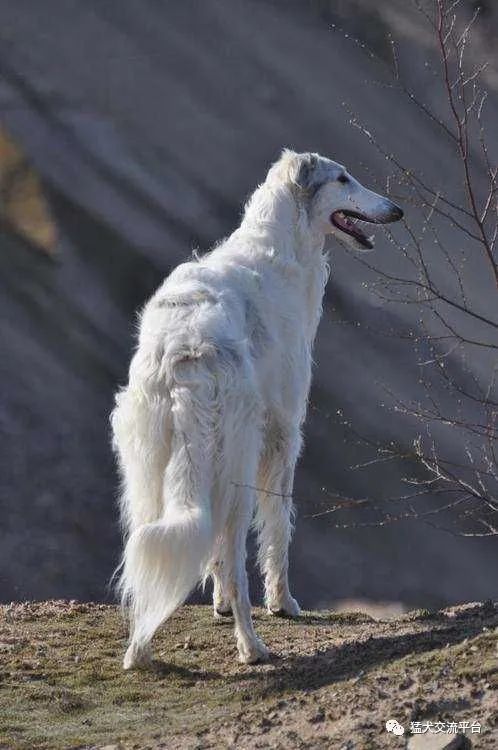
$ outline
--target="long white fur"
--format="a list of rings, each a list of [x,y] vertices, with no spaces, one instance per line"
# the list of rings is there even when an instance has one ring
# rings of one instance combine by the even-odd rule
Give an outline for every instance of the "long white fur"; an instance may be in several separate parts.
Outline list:
[[[319,156],[285,151],[247,204],[240,227],[208,255],[178,266],[144,307],[141,317],[138,347],[131,363],[129,383],[117,396],[112,419],[113,437],[123,479],[121,510],[126,543],[120,585],[123,603],[131,609],[131,638],[124,664],[127,668],[147,661],[152,634],[208,575],[213,576],[215,615],[233,612],[240,660],[248,663],[267,658],[268,652],[252,627],[245,563],[246,535],[254,516],[260,544],[259,563],[265,579],[266,605],[271,613],[299,614],[299,606],[290,594],[287,577],[288,550],[292,529],[292,491],[294,470],[301,446],[301,430],[311,378],[312,346],[320,316],[328,268],[323,250],[326,233],[338,233],[329,222],[332,210],[349,207],[385,221],[393,205],[349,177],[347,187],[336,179],[345,167]],[[355,244],[348,236],[340,240]]]

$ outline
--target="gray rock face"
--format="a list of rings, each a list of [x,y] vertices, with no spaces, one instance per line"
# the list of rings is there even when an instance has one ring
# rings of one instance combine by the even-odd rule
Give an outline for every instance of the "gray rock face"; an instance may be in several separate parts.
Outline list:
[[[108,419],[114,390],[124,381],[132,347],[135,313],[171,267],[187,257],[194,246],[205,250],[236,227],[241,205],[284,145],[319,151],[343,161],[364,183],[386,179],[386,162],[350,123],[345,103],[403,159],[420,167],[435,185],[460,184],[449,146],[413,106],[392,90],[370,83],[386,74],[361,49],[329,28],[343,4],[324,4],[224,2],[147,3],[58,0],[13,4],[0,0],[0,109],[5,126],[23,145],[42,176],[62,238],[57,262],[48,261],[6,230],[0,233],[0,399],[2,542],[0,549],[0,600],[61,597],[102,598],[108,595],[107,583],[120,555],[115,503],[117,480],[109,447]],[[491,540],[461,540],[413,522],[384,527],[339,530],[312,515],[331,504],[320,488],[357,497],[396,492],[407,469],[395,462],[353,472],[348,468],[371,457],[367,449],[346,441],[340,411],[359,433],[408,444],[417,429],[406,417],[385,412],[383,383],[405,396],[417,391],[418,373],[414,351],[403,341],[375,333],[386,328],[412,325],[411,311],[399,304],[382,308],[367,287],[372,274],[355,258],[330,245],[332,271],[316,348],[316,369],[304,450],[296,485],[298,516],[292,564],[296,593],[305,607],[355,597],[429,606],[496,596],[497,545]],[[360,2],[356,16],[342,19],[384,52],[383,41],[390,17],[399,19],[405,4],[385,1],[373,17]],[[416,34],[403,38],[405,58],[419,61],[408,74],[414,81],[422,74],[425,45]],[[376,259],[386,268],[398,268],[397,250],[378,236]],[[468,283],[485,297],[486,282],[477,266]],[[363,521],[367,517],[350,511],[340,522]],[[427,99],[438,99],[433,86],[425,86]]]

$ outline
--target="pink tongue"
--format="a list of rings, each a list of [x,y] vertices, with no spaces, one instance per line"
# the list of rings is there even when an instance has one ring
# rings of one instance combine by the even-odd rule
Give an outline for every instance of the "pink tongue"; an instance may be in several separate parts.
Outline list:
[[[347,216],[339,215],[337,216],[336,217],[337,223],[342,226],[346,228],[350,228],[352,225],[352,223]]]

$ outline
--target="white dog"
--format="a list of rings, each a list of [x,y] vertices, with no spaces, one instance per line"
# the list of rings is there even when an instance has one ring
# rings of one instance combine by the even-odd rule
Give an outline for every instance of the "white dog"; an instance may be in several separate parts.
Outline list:
[[[328,269],[323,250],[326,235],[331,234],[346,245],[359,250],[373,247],[357,220],[383,224],[400,219],[403,211],[388,199],[365,188],[339,164],[318,155],[285,150],[247,203],[240,227],[210,253],[176,268],[146,305],[142,313],[138,347],[131,363],[128,386],[118,394],[111,424],[123,479],[122,516],[126,539],[120,590],[131,615],[131,639],[124,661],[125,669],[148,662],[151,636],[202,579],[213,578],[215,617],[233,613],[240,661],[250,663],[268,658],[268,651],[253,629],[245,564],[247,532],[254,516],[258,534],[260,567],[264,576],[266,606],[270,614],[298,615],[300,610],[288,586],[288,549],[292,528],[292,488],[311,376],[313,342],[320,317]]]

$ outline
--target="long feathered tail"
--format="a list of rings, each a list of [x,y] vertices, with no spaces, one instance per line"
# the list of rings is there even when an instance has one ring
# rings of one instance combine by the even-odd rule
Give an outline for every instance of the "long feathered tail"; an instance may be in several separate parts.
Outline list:
[[[138,654],[144,650],[157,629],[185,600],[202,577],[212,549],[211,512],[206,503],[195,508],[187,509],[168,509],[168,517],[163,520],[140,527],[131,536],[127,543],[121,584],[123,600],[130,607],[132,618],[132,652]]]
[[[215,431],[215,410],[212,377],[201,361],[191,360],[178,366],[180,373],[175,372],[175,384],[166,394],[150,398],[129,389],[121,393],[112,419],[116,444],[124,477],[123,514],[129,533],[124,553],[121,577],[119,585],[123,603],[129,608],[131,624],[131,641],[123,664],[127,669],[147,657],[148,644],[157,628],[181,605],[204,575],[212,554],[215,536],[211,500],[213,478]]]

